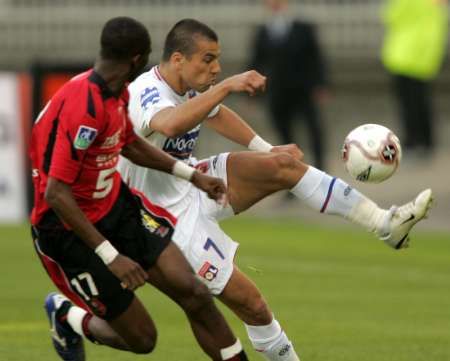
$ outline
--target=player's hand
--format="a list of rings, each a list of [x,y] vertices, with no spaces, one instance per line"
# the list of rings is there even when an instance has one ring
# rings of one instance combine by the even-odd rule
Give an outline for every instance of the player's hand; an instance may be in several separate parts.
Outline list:
[[[293,157],[298,160],[303,161],[304,157],[304,154],[302,150],[295,144],[288,144],[286,145],[274,146],[271,150],[271,152],[281,152],[288,153]]]
[[[266,86],[266,77],[262,75],[256,71],[251,70],[246,72],[232,76],[222,81],[222,85],[226,86],[230,92],[246,92],[251,96],[255,95],[258,91],[264,91]]]
[[[227,202],[226,193],[227,189],[224,183],[221,179],[213,177],[203,174],[198,171],[196,171],[193,175],[191,182],[198,188],[202,190],[207,193],[208,197],[225,206]]]
[[[142,269],[140,265],[129,258],[120,254],[108,265],[111,272],[121,281],[122,287],[132,290],[144,285],[146,280],[148,277],[147,273]]]

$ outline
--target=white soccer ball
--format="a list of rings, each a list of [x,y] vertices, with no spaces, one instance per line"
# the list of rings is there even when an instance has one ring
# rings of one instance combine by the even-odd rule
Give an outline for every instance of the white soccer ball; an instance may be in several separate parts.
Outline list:
[[[342,151],[342,155],[346,170],[355,179],[362,182],[379,183],[391,177],[398,167],[401,160],[402,154],[400,142],[397,136],[389,129],[383,126],[376,124],[364,124],[352,130],[345,139]]]

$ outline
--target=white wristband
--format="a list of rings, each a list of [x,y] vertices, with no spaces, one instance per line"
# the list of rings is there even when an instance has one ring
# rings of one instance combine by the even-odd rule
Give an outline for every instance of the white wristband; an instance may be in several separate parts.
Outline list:
[[[95,248],[95,252],[102,260],[106,265],[108,265],[117,257],[119,253],[114,247],[108,240],[105,240],[99,245]]]
[[[191,167],[183,162],[181,161],[176,161],[174,165],[172,170],[172,174],[180,178],[190,181],[195,171],[195,168]]]
[[[267,142],[259,136],[255,135],[248,145],[248,149],[254,151],[266,152],[270,152],[273,147],[270,143]]]

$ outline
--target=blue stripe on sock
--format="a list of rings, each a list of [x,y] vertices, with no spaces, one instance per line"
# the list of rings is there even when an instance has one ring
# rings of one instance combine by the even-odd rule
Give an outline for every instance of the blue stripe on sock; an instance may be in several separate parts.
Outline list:
[[[324,213],[328,205],[334,186],[335,183],[337,178],[335,176],[330,183],[328,191],[327,196],[323,205],[320,211],[320,213]]]

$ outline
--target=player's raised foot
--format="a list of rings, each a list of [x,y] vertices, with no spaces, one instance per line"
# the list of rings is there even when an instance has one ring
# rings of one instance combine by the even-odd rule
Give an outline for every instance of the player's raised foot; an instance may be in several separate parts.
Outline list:
[[[44,307],[45,307],[51,328],[50,328],[54,348],[63,361],[85,361],[85,352],[82,337],[72,330],[72,329],[66,320],[67,314],[72,304],[67,298],[57,293],[49,293],[46,298]]]
[[[426,217],[427,213],[431,206],[433,198],[431,188],[423,191],[412,201],[402,206],[398,207],[394,206],[389,210],[389,214],[384,230],[379,232],[380,239],[390,246],[396,249],[399,249],[408,247],[409,241],[409,232],[414,225],[421,220]]]

